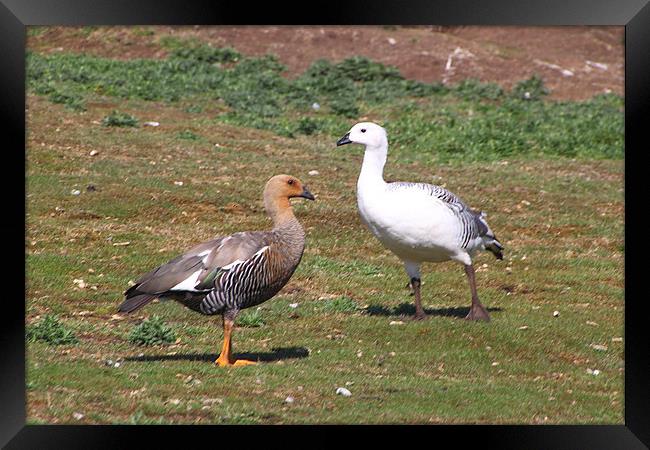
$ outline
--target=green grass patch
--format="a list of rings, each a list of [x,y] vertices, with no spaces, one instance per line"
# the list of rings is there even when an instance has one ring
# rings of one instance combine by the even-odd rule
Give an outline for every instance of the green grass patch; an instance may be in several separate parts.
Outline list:
[[[623,99],[613,94],[600,95],[584,102],[540,101],[549,92],[538,75],[522,81],[508,91],[495,84],[469,79],[452,86],[407,80],[393,67],[384,65],[363,57],[352,57],[338,63],[322,60],[315,61],[304,73],[293,79],[282,77],[285,67],[273,56],[247,57],[231,49],[214,47],[196,41],[167,38],[163,45],[172,50],[166,59],[136,59],[127,61],[64,53],[46,55],[30,52],[27,57],[27,77],[29,90],[76,111],[84,110],[86,100],[107,97],[138,100],[173,102],[184,100],[195,102],[198,98],[223,105],[226,110],[215,118],[221,122],[251,128],[269,130],[280,136],[291,137],[325,134],[334,139],[344,133],[355,120],[364,115],[375,118],[387,127],[391,144],[396,151],[408,148],[408,153],[431,158],[434,151],[437,161],[486,161],[515,156],[534,157],[540,155],[567,157],[623,158]],[[134,121],[116,118],[108,119],[114,126],[135,125]],[[201,105],[189,105],[188,111],[201,112]],[[183,131],[182,139],[195,139]]]
[[[175,333],[172,328],[165,324],[164,320],[160,316],[154,315],[151,317],[146,319],[129,333],[128,337],[128,341],[136,345],[145,346],[149,346],[166,344],[170,344],[174,342],[176,338]]]
[[[117,111],[113,111],[102,119],[102,125],[110,127],[137,127],[138,123],[136,118],[128,114]]]
[[[359,305],[352,299],[346,296],[342,296],[337,298],[329,299],[325,300],[322,306],[323,311],[330,313],[334,313],[338,312],[345,313],[351,313],[356,311],[360,309]]]
[[[28,342],[43,341],[50,345],[67,345],[76,344],[79,342],[73,331],[63,324],[56,315],[46,315],[45,317],[36,323],[26,327],[26,338]]]
[[[251,310],[246,310],[239,314],[236,320],[236,325],[242,327],[254,328],[255,327],[260,327],[264,325],[264,320],[263,320],[261,311],[257,309]]]

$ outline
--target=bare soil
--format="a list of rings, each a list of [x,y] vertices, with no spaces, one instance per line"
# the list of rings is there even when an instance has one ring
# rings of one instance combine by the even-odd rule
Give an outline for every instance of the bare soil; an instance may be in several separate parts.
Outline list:
[[[323,58],[335,61],[358,55],[397,67],[405,77],[427,82],[456,83],[467,78],[475,78],[485,82],[495,82],[506,88],[535,74],[540,75],[551,92],[550,98],[560,100],[584,100],[601,93],[611,92],[624,95],[624,28],[613,26],[604,27],[586,26],[545,27],[427,26],[408,27],[402,26],[157,26],[153,27],[49,27],[28,37],[28,48],[45,53],[61,51],[80,52],[121,59],[166,57],[168,51],[161,45],[161,38],[167,36],[198,39],[216,46],[232,47],[246,55],[274,54],[288,67],[287,76],[299,75],[315,60]]]

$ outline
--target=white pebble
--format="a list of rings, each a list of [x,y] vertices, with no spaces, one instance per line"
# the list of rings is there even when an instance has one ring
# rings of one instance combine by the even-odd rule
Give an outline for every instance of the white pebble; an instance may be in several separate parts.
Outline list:
[[[292,303],[288,305],[290,308],[294,308],[294,309],[298,307],[298,303]]]
[[[609,348],[605,345],[595,344],[591,344],[590,347],[596,350],[603,351],[605,351]]]
[[[398,42],[393,38],[388,38],[388,42],[390,45],[394,45]]]
[[[183,181],[174,181],[174,184],[178,186],[183,186],[184,182],[183,184]]]
[[[71,194],[77,196],[75,195],[80,195],[81,191],[77,189],[73,189],[72,191],[71,189]]]
[[[315,170],[312,170],[307,173],[312,176],[319,175],[319,171]]]
[[[559,310],[558,312],[557,310],[553,312],[553,316],[556,317],[558,317],[560,315]]]
[[[89,155],[91,156],[95,156],[100,153],[96,150],[91,150],[93,151],[90,151]]]
[[[320,108],[320,104],[315,102],[311,105],[311,106],[313,110],[318,111]]]
[[[388,324],[391,325],[401,325],[405,322],[399,321],[392,321]]]
[[[285,403],[289,403],[290,404],[294,403],[295,400],[294,397],[290,396],[287,396],[285,400]]]
[[[78,412],[74,412],[76,413],[73,413],[73,418],[77,420],[81,420],[84,416],[84,415]]]
[[[161,124],[159,122],[151,121],[147,122],[143,122],[145,123],[142,125],[147,126],[157,127]]]
[[[342,387],[338,387],[336,390],[336,394],[338,395],[342,395],[346,397],[350,397],[352,395],[350,391],[347,389]]]

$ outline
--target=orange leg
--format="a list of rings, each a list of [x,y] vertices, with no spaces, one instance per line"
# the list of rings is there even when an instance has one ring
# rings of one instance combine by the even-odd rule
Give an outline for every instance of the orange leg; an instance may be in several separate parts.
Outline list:
[[[218,366],[238,366],[256,364],[256,362],[242,359],[240,360],[233,360],[231,352],[232,347],[231,340],[231,336],[234,325],[234,321],[229,319],[224,318],[223,322],[224,334],[224,339],[220,356],[218,358],[215,362]]]

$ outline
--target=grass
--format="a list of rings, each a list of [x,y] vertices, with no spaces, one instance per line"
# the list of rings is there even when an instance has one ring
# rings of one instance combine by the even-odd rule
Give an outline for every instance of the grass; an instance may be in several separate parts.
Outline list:
[[[54,315],[46,315],[43,319],[26,328],[26,338],[28,342],[42,341],[50,345],[62,345],[77,344],[78,340],[73,331],[69,329]]]
[[[395,71],[358,58],[339,64],[319,62],[295,80],[284,79],[276,60],[201,49],[196,43],[166,42],[179,51],[165,60],[113,61],[79,55],[30,55],[27,124],[27,325],[32,330],[44,316],[53,315],[79,339],[77,345],[57,346],[34,339],[27,348],[27,395],[29,423],[557,423],[623,424],[623,170],[622,99],[609,95],[582,102],[548,102],[535,81],[509,92],[470,80],[454,88],[408,82]],[[302,179],[317,196],[316,202],[294,201],[294,208],[308,234],[305,253],[296,273],[277,297],[240,315],[233,337],[235,356],[261,361],[258,365],[227,370],[213,366],[221,345],[221,321],[191,312],[172,302],[155,302],[127,318],[114,315],[130,282],[194,244],[218,235],[270,227],[260,195],[265,181],[275,173],[290,173]],[[470,305],[469,290],[461,268],[451,263],[423,266],[422,301],[431,318],[420,323],[408,320],[414,309],[402,263],[375,240],[358,218],[354,191],[362,150],[352,145],[337,149],[334,142],[358,119],[347,117],[352,106],[371,119],[385,122],[391,142],[386,178],[431,182],[451,188],[472,206],[486,210],[490,224],[506,247],[504,262],[483,253],[476,258],[478,293],[493,317],[490,325],[462,321]],[[141,346],[127,336],[154,314],[176,337],[167,346]],[[101,121],[114,111],[161,124],[157,127],[107,127]],[[51,100],[52,92],[67,92],[85,106],[76,109]],[[260,107],[245,91],[263,85]],[[344,86],[352,102],[337,107]],[[334,394],[341,385],[353,392],[350,398]],[[118,367],[105,365],[108,359],[122,361]]]
[[[164,322],[159,316],[155,315],[144,320],[141,324],[137,326],[128,334],[128,342],[138,345],[151,346],[155,345],[169,344],[175,341],[176,337],[174,331],[168,326]]]
[[[348,127],[350,120],[363,115],[382,121],[389,132],[394,151],[401,155],[418,155],[435,148],[437,161],[487,161],[516,155],[606,158],[621,158],[623,154],[623,99],[613,94],[600,95],[586,102],[541,102],[547,91],[538,75],[521,81],[509,92],[494,84],[468,79],[452,87],[404,79],[397,69],[360,57],[349,58],[339,63],[318,60],[294,80],[283,77],[284,67],[274,56],[246,57],[229,48],[217,48],[196,42],[169,38],[163,41],[163,46],[173,50],[166,59],[115,60],[84,55],[60,53],[47,55],[29,52],[27,62],[27,75],[30,90],[76,111],[82,111],[87,103],[113,98],[166,102],[171,105],[187,101],[187,112],[200,111],[211,103],[219,108],[218,113],[206,115],[222,123],[268,130],[285,137],[335,134]]]

